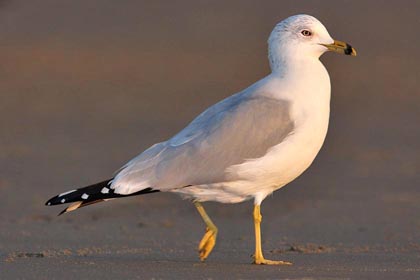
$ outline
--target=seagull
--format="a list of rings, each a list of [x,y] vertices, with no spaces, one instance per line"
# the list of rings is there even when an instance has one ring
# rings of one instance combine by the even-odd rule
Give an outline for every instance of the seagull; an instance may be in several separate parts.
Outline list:
[[[153,145],[123,166],[109,179],[96,184],[62,193],[47,201],[46,206],[73,203],[59,214],[72,211],[88,205],[117,198],[160,192],[168,192],[177,193],[193,202],[206,225],[206,231],[198,247],[200,260],[205,261],[215,246],[218,229],[207,214],[201,202],[212,201],[223,203],[237,203],[249,200],[254,201],[253,216],[255,232],[255,251],[252,263],[272,265],[292,265],[286,261],[276,261],[265,259],[262,252],[260,226],[262,219],[260,208],[262,202],[266,197],[295,179],[309,167],[318,153],[326,137],[329,122],[330,92],[330,79],[327,71],[319,59],[322,54],[329,51],[347,55],[356,56],[356,50],[347,43],[332,39],[324,25],[314,17],[309,15],[294,15],[282,21],[275,26],[268,39],[268,55],[271,73],[247,88],[211,106],[198,116],[182,130],[170,139]]]

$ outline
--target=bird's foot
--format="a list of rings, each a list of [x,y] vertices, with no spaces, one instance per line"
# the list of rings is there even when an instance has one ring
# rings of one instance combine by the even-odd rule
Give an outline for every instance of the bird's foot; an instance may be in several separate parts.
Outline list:
[[[278,261],[268,260],[262,257],[258,258],[255,258],[254,256],[254,264],[271,265],[292,265],[292,263],[291,262],[283,261]]]
[[[204,261],[209,255],[214,247],[216,243],[217,231],[217,227],[216,229],[212,229],[207,227],[206,232],[199,244],[199,256],[201,261]]]

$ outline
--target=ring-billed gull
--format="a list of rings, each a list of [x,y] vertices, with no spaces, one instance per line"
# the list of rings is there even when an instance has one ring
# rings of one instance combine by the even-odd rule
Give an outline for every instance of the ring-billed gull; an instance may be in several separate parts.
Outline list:
[[[185,128],[169,140],[154,145],[127,163],[110,179],[97,184],[63,193],[50,199],[45,205],[53,205],[74,202],[59,214],[69,212],[88,205],[116,198],[162,191],[178,193],[192,200],[207,226],[205,234],[199,245],[199,255],[202,262],[206,259],[214,247],[218,230],[205,211],[200,202],[215,201],[223,203],[236,203],[252,199],[254,203],[253,215],[255,230],[255,245],[254,264],[292,264],[284,261],[273,261],[265,259],[262,254],[260,226],[261,220],[260,205],[268,195],[292,181],[306,170],[314,160],[324,141],[329,123],[330,81],[328,73],[318,58],[327,50],[348,55],[356,55],[356,50],[346,43],[333,40],[321,22],[309,15],[295,15],[282,21],[275,26],[268,40],[268,54],[271,70],[271,74],[242,91],[223,100],[207,109],[197,117]]]

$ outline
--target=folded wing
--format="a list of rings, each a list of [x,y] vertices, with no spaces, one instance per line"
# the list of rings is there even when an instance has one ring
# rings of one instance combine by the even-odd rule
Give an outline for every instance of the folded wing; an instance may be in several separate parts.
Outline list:
[[[115,189],[115,193],[126,194],[133,193],[146,188],[151,188],[163,191],[191,185],[199,185],[223,182],[228,179],[226,169],[233,165],[239,164],[249,160],[261,157],[272,147],[282,142],[293,130],[293,123],[289,115],[290,105],[287,100],[280,100],[258,95],[254,96],[243,93],[239,93],[214,105],[201,114],[182,131],[166,142],[156,144],[132,160],[119,171],[116,175],[111,187]],[[232,180],[232,173],[228,176]]]

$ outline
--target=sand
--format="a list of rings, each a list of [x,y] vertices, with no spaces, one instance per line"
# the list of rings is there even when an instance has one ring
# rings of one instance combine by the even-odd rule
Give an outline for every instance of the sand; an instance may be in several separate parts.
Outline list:
[[[266,1],[257,5],[254,1],[207,3],[127,2],[121,3],[77,0],[70,3],[6,1],[0,5],[0,48],[2,55],[0,66],[0,128],[0,279],[416,279],[420,278],[420,132],[418,125],[420,115],[418,35],[417,28],[419,4],[409,1],[391,3],[330,1],[299,3],[292,1]],[[113,201],[89,207],[58,217],[61,207],[44,207],[44,201],[58,193],[106,179],[127,160],[152,144],[167,139],[209,105],[263,77],[268,71],[265,42],[272,27],[278,20],[300,12],[310,13],[321,19],[336,39],[347,41],[357,48],[359,55],[356,59],[327,53],[322,59],[329,70],[332,82],[331,121],[326,143],[311,168],[295,181],[265,200],[262,206],[263,248],[267,258],[287,260],[295,264],[290,267],[255,266],[250,264],[254,241],[250,202],[233,205],[204,204],[219,229],[218,243],[205,264],[198,260],[197,247],[205,228],[192,204],[174,195],[159,193]]]

